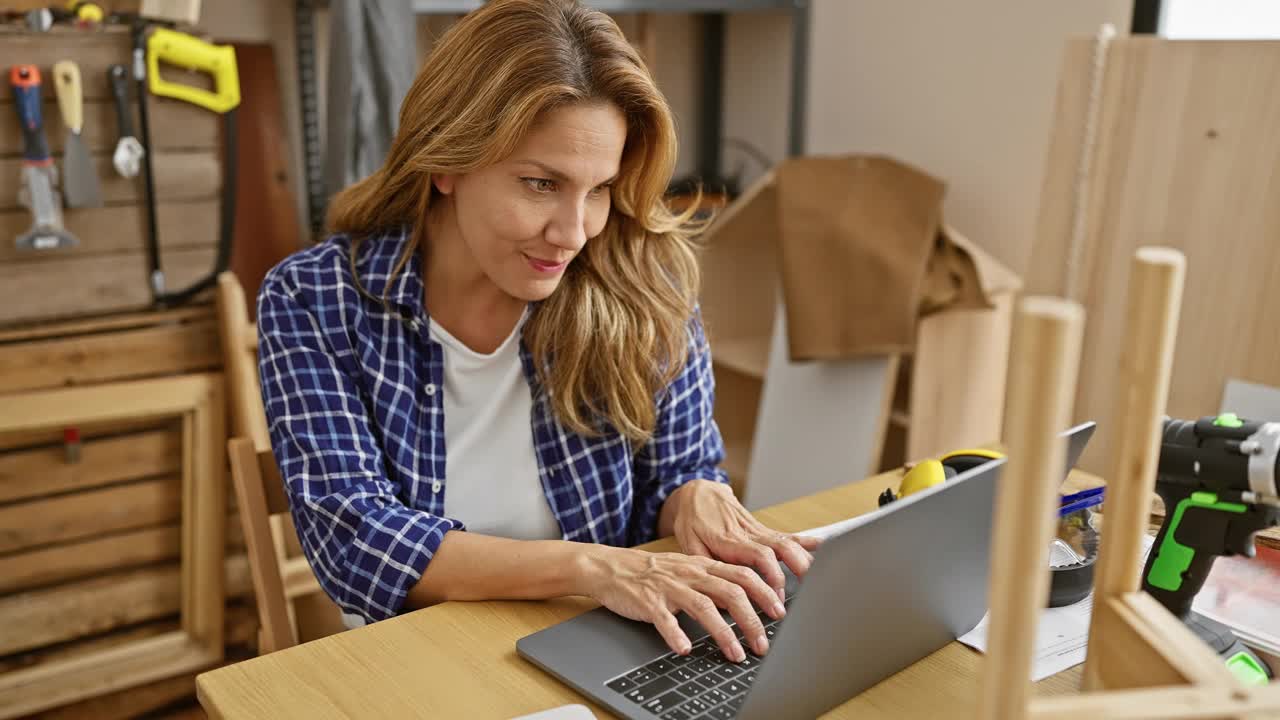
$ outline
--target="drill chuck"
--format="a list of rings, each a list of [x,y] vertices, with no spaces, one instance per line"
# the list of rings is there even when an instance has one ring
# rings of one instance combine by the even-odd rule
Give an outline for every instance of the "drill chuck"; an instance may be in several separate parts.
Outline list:
[[[1168,419],[1164,422],[1158,475],[1159,481],[1202,490],[1254,494],[1260,501],[1275,500],[1280,494],[1280,423],[1244,421],[1233,415],[1228,414],[1194,421]]]

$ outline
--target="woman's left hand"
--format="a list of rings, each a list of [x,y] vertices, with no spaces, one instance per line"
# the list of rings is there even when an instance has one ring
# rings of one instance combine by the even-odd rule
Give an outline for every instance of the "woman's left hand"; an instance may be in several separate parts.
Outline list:
[[[797,577],[803,577],[813,561],[812,551],[822,543],[818,538],[787,534],[766,527],[752,516],[739,502],[728,485],[704,480],[695,480],[679,488],[668,500],[668,505],[675,501],[673,531],[683,551],[691,555],[698,555],[755,568],[778,595],[780,601],[785,601],[785,578],[779,562],[785,563]]]

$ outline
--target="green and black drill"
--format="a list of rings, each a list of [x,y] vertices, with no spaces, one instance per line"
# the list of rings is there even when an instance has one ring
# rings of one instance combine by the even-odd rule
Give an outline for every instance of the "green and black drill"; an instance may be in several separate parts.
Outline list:
[[[1273,671],[1224,625],[1192,612],[1192,600],[1201,589],[1217,557],[1227,555],[1255,556],[1254,537],[1257,532],[1280,524],[1280,423],[1246,421],[1231,413],[1192,421],[1165,419],[1155,488],[1165,504],[1165,517],[1143,571],[1143,587],[1224,657],[1231,671],[1246,683],[1265,684],[1274,676]]]

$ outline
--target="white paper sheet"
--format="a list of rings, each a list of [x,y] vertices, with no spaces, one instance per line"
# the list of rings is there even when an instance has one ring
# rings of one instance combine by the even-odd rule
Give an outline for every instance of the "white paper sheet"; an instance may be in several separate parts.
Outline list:
[[[1047,608],[1042,611],[1038,629],[1032,671],[1032,680],[1037,681],[1082,663],[1086,656],[1088,631],[1093,603],[1092,592],[1088,597],[1072,605],[1058,608]],[[959,641],[981,652],[986,652],[989,615],[984,617],[974,629],[960,637]],[[1143,535],[1143,564],[1155,539],[1151,536]]]

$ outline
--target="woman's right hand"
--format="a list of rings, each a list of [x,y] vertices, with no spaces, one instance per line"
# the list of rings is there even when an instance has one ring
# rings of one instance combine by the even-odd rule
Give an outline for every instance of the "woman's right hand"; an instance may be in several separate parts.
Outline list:
[[[683,610],[707,630],[726,658],[738,663],[746,657],[732,627],[720,616],[719,607],[728,610],[756,655],[764,655],[768,649],[768,642],[753,603],[774,619],[780,619],[786,612],[775,591],[752,569],[707,558],[676,553],[652,553],[640,550],[595,545],[588,550],[584,578],[584,593],[616,613],[630,619],[652,623],[672,650],[683,656],[691,651],[691,641],[678,624],[675,613]]]

